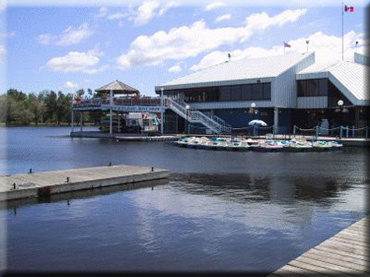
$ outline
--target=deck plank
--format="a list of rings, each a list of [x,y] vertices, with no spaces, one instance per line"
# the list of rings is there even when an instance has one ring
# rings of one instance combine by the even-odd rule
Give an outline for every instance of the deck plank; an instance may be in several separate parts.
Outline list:
[[[326,240],[299,256],[282,267],[271,273],[280,276],[286,276],[290,272],[291,277],[293,273],[298,276],[309,276],[321,274],[328,276],[336,276],[345,274],[349,276],[358,276],[370,277],[370,257],[369,253],[370,247],[369,241],[367,238],[370,233],[366,225],[370,223],[368,216],[364,218],[341,231],[332,237]]]

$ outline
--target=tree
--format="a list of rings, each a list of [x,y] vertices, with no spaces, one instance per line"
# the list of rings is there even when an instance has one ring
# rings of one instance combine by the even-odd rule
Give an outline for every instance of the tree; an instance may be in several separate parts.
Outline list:
[[[7,92],[7,94],[8,96],[13,98],[14,100],[18,102],[27,100],[27,95],[21,91],[19,91],[15,89],[9,89]]]
[[[49,91],[51,92],[46,93],[45,98],[45,119],[51,123],[55,123],[57,119],[56,120],[57,108],[57,94],[53,91]]]
[[[33,115],[34,120],[36,127],[43,118],[43,114],[45,111],[45,109],[42,97],[40,97],[41,94],[38,95],[38,96],[33,93],[32,93],[28,95],[28,98],[27,103],[28,109]]]

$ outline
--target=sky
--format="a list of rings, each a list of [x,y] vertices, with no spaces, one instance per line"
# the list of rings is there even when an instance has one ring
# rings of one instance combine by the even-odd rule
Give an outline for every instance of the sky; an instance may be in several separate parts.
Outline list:
[[[227,60],[230,52],[232,61],[243,58],[256,58],[274,55],[286,55],[293,52],[306,53],[308,44],[308,51],[316,51],[316,61],[322,63],[340,60],[342,53],[342,5],[340,1],[293,1],[270,1],[266,0],[254,1],[195,1],[173,0],[122,1],[118,0],[98,1],[72,0],[56,1],[36,0],[32,1],[16,0],[6,2],[0,0],[0,94],[11,88],[15,88],[26,93],[37,93],[45,89],[70,93],[82,88],[95,90],[115,80],[121,81],[139,90],[142,95],[155,96],[154,87],[172,80]],[[354,12],[344,12],[344,59],[352,62],[357,40],[357,52],[363,52],[368,40],[364,33],[365,8],[367,2],[354,0],[344,4],[354,7]],[[291,47],[283,49],[284,42],[288,43]]]

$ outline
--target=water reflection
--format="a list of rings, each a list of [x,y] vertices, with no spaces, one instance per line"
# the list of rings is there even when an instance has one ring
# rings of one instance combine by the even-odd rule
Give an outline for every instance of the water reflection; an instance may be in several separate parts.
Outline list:
[[[311,178],[292,176],[254,176],[250,174],[206,174],[195,173],[191,174],[172,174],[173,185],[177,188],[191,194],[218,196],[231,201],[237,201],[241,203],[267,201],[272,201],[281,204],[289,204],[295,201],[303,200],[328,206],[335,202],[340,192],[348,190],[359,184],[354,182],[326,177],[320,177],[312,176]],[[360,184],[368,185],[370,180],[363,180]]]
[[[54,194],[49,196],[34,198],[27,198],[14,200],[6,202],[4,205],[0,205],[0,210],[7,209],[12,209],[16,212],[17,207],[18,207],[36,204],[49,203],[65,202],[67,206],[73,206],[73,200],[80,199],[86,199],[95,197],[106,196],[118,192],[133,190],[141,188],[152,188],[166,184],[170,181],[165,178],[156,180],[139,182],[130,184],[118,185],[103,187],[98,187],[93,189],[85,190],[70,192],[66,192],[58,194]]]
[[[29,199],[8,202],[8,210],[0,209],[0,216],[4,216],[8,227],[7,251],[9,269],[18,270],[97,270],[148,271],[162,270],[191,271],[211,270],[216,271],[272,271],[356,221],[367,212],[365,192],[370,182],[364,170],[368,153],[361,149],[349,148],[342,151],[323,153],[286,153],[224,152],[176,148],[170,143],[155,143],[119,142],[62,137],[70,129],[36,128],[10,129],[8,139],[8,168],[0,168],[4,174],[27,172],[31,167],[37,171],[112,164],[127,164],[168,168],[172,174],[169,180],[112,187],[54,195],[49,198]]]

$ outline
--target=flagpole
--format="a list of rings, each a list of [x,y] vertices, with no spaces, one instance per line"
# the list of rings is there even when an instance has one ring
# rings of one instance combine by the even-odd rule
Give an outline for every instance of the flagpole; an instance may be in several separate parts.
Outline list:
[[[342,1],[342,60],[344,60],[344,4]]]

